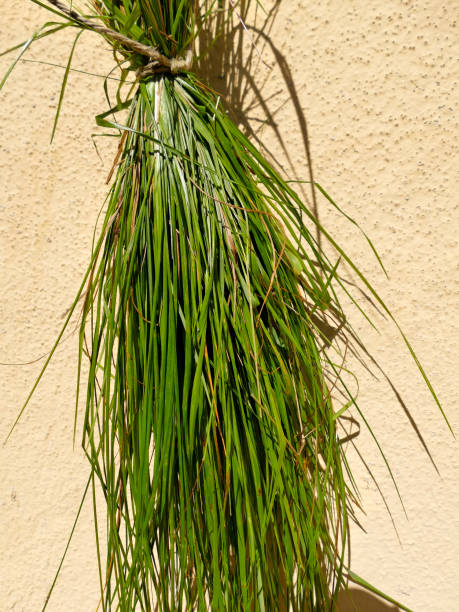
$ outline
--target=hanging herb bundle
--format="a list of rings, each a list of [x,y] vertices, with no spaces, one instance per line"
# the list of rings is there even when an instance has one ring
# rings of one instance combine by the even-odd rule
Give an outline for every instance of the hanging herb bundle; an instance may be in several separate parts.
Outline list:
[[[339,261],[345,261],[381,308],[392,316],[366,279],[290,187],[232,121],[221,100],[193,74],[193,46],[200,29],[215,10],[228,10],[221,2],[189,0],[93,0],[84,15],[56,0],[34,1],[65,20],[48,23],[21,48],[17,62],[33,41],[67,27],[98,32],[112,45],[124,75],[137,75],[129,98],[98,117],[99,125],[119,130],[120,141],[103,225],[82,285],[62,331],[83,296],[78,381],[83,357],[89,358],[83,440],[93,482],[98,480],[107,504],[106,564],[99,559],[102,610],[330,610],[347,579],[348,527],[355,499],[351,477],[336,428],[341,414],[355,402],[334,359],[329,329],[339,329],[338,337],[355,338],[341,307],[337,293],[350,294],[339,274]],[[315,231],[338,253],[332,262],[319,246]],[[332,387],[338,386],[346,399],[338,410],[332,404]],[[115,112],[128,109],[126,123],[114,121]],[[437,403],[437,398],[411,348],[404,338]],[[74,46],[64,80],[64,91]]]

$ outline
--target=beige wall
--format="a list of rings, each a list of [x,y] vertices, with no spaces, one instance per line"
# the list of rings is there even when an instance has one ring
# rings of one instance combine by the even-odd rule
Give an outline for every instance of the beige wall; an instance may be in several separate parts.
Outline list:
[[[459,432],[458,196],[459,188],[458,140],[459,56],[458,0],[311,1],[285,0],[280,4],[269,35],[272,45],[256,43],[270,69],[254,61],[249,70],[267,105],[253,105],[254,89],[229,91],[237,110],[251,119],[251,126],[290,175],[308,179],[303,136],[307,121],[316,178],[346,211],[360,221],[382,255],[391,279],[385,280],[361,235],[319,199],[319,216],[373,280],[411,340],[442,401],[455,432]],[[0,248],[1,264],[0,337],[2,362],[28,362],[48,351],[74,295],[88,260],[92,228],[106,191],[105,180],[114,153],[115,139],[97,139],[101,161],[90,138],[96,130],[93,116],[106,109],[101,79],[72,72],[56,139],[49,143],[63,70],[30,62],[18,66],[1,95],[0,150]],[[418,612],[459,611],[459,448],[447,429],[393,325],[379,318],[379,336],[354,314],[352,320],[400,394],[419,427],[441,474],[437,475],[394,394],[380,375],[378,381],[359,368],[360,404],[372,424],[393,469],[409,516],[407,521],[377,450],[364,428],[356,441],[390,505],[400,543],[374,483],[349,448],[366,513],[360,517],[367,533],[353,528],[352,557],[354,570]],[[0,610],[40,610],[71,527],[89,469],[78,444],[72,449],[73,408],[77,338],[72,334],[63,342],[8,444],[0,449]],[[49,609],[56,611],[96,610],[98,591],[91,507],[87,502]],[[0,367],[1,439],[5,437],[41,366],[41,362],[22,366]],[[3,2],[0,26],[0,50],[24,39],[48,17],[30,2],[10,3]],[[111,66],[110,52],[94,35],[85,35],[76,54],[74,66],[103,75]],[[66,62],[71,38],[64,34],[37,44],[28,57],[62,64]],[[378,610],[373,601],[361,600],[359,610]],[[0,70],[4,73],[10,58],[0,57]],[[242,85],[251,82],[241,70]],[[262,125],[269,111],[272,121]]]

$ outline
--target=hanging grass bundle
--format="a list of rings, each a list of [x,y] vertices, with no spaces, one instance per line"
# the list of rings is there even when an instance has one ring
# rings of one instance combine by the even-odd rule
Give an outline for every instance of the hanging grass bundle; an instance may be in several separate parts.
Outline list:
[[[82,445],[90,463],[92,485],[98,480],[107,504],[106,561],[99,559],[102,610],[331,610],[348,576],[348,530],[357,496],[338,434],[338,420],[355,400],[345,381],[339,355],[343,342],[358,341],[343,312],[338,295],[348,295],[360,309],[340,275],[340,263],[345,261],[376,304],[392,316],[373,288],[295,192],[232,121],[221,99],[192,73],[194,40],[214,12],[228,10],[222,2],[189,0],[93,0],[84,14],[57,0],[33,1],[62,19],[46,25],[21,48],[18,60],[33,41],[64,28],[78,28],[77,39],[85,29],[97,32],[111,44],[125,80],[135,75],[128,97],[98,117],[98,125],[119,130],[120,138],[104,220],[88,269],[58,341],[82,297],[78,381],[83,358],[89,358]],[[317,232],[333,251],[337,257],[332,261],[321,247]],[[437,398],[404,335],[403,337],[437,403]],[[332,403],[332,391],[338,389],[343,399],[339,407]],[[116,122],[114,115],[127,110],[126,122]],[[60,108],[75,44],[63,82]]]

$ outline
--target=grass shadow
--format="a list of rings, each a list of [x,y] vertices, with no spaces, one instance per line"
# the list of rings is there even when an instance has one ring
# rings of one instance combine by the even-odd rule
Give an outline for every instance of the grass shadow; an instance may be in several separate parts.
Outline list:
[[[390,603],[386,602],[377,596],[367,591],[356,588],[349,588],[340,592],[336,607],[336,612],[399,612],[400,608]]]
[[[250,11],[246,0],[231,4],[233,9],[222,8],[216,11],[202,29],[198,41],[199,52],[198,73],[225,101],[235,122],[244,132],[289,179],[305,179],[296,175],[296,168],[276,119],[277,113],[287,104],[291,104],[296,116],[307,162],[307,179],[310,184],[310,191],[306,192],[303,184],[298,184],[298,189],[318,220],[319,210],[316,194],[307,120],[301,106],[299,94],[285,56],[272,40],[271,32],[281,5],[281,0],[276,1],[269,10],[262,10],[256,2],[252,2]],[[260,133],[265,127],[271,130],[287,165],[281,165],[276,151],[270,150],[262,140]],[[273,77],[279,78],[279,86],[268,98],[264,92],[269,80]],[[317,235],[319,245],[321,236]]]

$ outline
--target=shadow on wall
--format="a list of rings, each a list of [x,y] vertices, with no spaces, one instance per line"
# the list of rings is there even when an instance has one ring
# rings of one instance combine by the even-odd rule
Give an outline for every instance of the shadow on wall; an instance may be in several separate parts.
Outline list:
[[[285,57],[272,41],[270,35],[281,4],[280,0],[273,1],[270,9],[266,11],[260,9],[257,1],[242,0],[233,11],[222,10],[213,12],[213,16],[204,23],[198,39],[199,74],[226,102],[234,121],[254,143],[260,147],[276,167],[289,174],[295,175],[296,166],[291,158],[282,133],[282,129],[275,117],[286,104],[293,104],[309,167],[309,174],[312,171],[306,118],[301,107],[299,95]],[[278,151],[269,151],[260,133],[266,128],[271,130],[286,161],[287,167],[280,166]],[[271,93],[265,94],[269,85]],[[278,87],[272,84],[277,81]]]
[[[319,221],[319,211],[314,180],[307,121],[300,102],[299,94],[286,58],[271,39],[270,35],[281,4],[281,0],[272,0],[269,10],[262,10],[256,1],[241,0],[229,13],[225,10],[214,11],[213,16],[203,26],[198,40],[199,72],[207,82],[226,102],[232,118],[253,143],[260,147],[270,162],[290,179],[302,179],[295,187]],[[307,164],[304,175],[298,177],[296,164],[292,159],[283,137],[282,130],[275,117],[286,104],[293,104]],[[266,128],[270,129],[277,141],[278,151],[268,150],[260,133]],[[266,90],[273,76],[280,84],[266,96]],[[279,151],[283,154],[285,166],[279,163]],[[322,238],[317,230],[317,240],[320,248]]]
[[[339,595],[336,608],[337,612],[399,612],[400,608],[381,599],[372,593],[356,588],[350,588],[345,591],[342,591]]]

